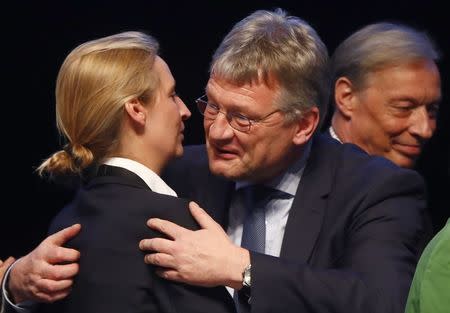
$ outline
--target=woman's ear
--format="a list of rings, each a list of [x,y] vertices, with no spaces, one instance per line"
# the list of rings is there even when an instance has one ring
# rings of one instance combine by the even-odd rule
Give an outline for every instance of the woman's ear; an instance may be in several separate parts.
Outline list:
[[[339,113],[348,118],[350,118],[353,112],[355,105],[355,100],[356,92],[354,87],[351,81],[346,77],[341,77],[336,80],[335,85],[334,91],[335,108]]]
[[[146,120],[147,116],[147,110],[141,103],[138,99],[133,99],[125,103],[125,110],[128,115],[130,118],[132,120],[140,125],[145,125]]]
[[[317,128],[319,121],[319,109],[316,107],[312,107],[309,111],[303,114],[303,116],[296,121],[297,125],[296,131],[294,135],[293,140],[294,144],[299,145],[304,144],[309,141],[312,136]]]

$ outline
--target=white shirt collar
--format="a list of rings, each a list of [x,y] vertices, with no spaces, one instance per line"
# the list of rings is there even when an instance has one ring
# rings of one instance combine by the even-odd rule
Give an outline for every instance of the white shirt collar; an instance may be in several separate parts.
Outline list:
[[[342,142],[338,136],[337,135],[333,127],[331,125],[329,128],[329,132],[331,136],[331,137],[335,139],[341,143],[342,143]]]
[[[154,172],[147,167],[140,163],[130,159],[118,157],[113,157],[111,158],[107,158],[103,163],[107,165],[121,167],[126,169],[134,173],[140,177],[148,186],[151,190],[158,193],[177,197],[176,192],[171,188]]]

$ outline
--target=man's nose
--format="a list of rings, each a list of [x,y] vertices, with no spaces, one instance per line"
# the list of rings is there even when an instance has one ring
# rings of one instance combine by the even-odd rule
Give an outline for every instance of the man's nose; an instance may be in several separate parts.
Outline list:
[[[209,126],[209,137],[212,139],[218,139],[216,140],[224,139],[228,139],[234,136],[234,131],[232,127],[230,125],[227,119],[226,115],[221,112],[216,116],[217,117],[213,120],[212,120],[210,125]]]
[[[409,130],[412,134],[425,140],[430,139],[434,132],[436,126],[436,122],[434,118],[430,117],[426,107],[424,106],[419,107],[421,108],[417,108],[411,117],[411,122]]]

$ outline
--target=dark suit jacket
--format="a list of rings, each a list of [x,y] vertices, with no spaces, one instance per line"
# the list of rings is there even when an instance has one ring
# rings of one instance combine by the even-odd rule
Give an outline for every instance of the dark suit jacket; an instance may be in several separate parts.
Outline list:
[[[419,244],[419,246],[423,249],[433,237],[435,233],[434,232],[434,226],[431,218],[429,205],[427,205],[427,209],[424,211],[423,216],[424,229],[423,233],[422,240]],[[331,138],[330,128],[329,127],[323,132],[324,136]],[[423,251],[418,251],[418,254],[421,255]],[[426,202],[429,203],[429,201]]]
[[[401,169],[386,159],[369,156],[354,145],[340,144],[332,139],[319,135],[314,140],[309,157],[288,218],[279,258],[251,252],[252,274],[252,312],[313,312],[317,313],[334,312],[356,313],[377,312],[382,313],[403,312],[407,295],[418,257],[418,243],[422,235],[425,204],[423,180],[415,171]],[[205,146],[193,146],[185,148],[185,156],[167,169],[165,179],[181,195],[190,197],[209,210],[210,214],[226,228],[229,204],[235,183],[214,176],[209,172]]]
[[[137,175],[122,168],[105,166],[107,176],[97,176],[79,191],[75,199],[56,216],[50,228],[51,234],[74,223],[82,223],[81,233],[68,245],[81,251],[80,271],[75,279],[73,290],[67,299],[45,307],[45,311],[83,313],[173,312],[235,312],[233,300],[224,287],[210,288],[193,287],[169,282],[155,275],[154,268],[144,263],[144,253],[139,250],[138,244],[141,239],[162,236],[146,227],[147,218],[156,217],[170,220],[191,229],[198,229],[198,226],[189,213],[187,200],[181,199],[152,192],[145,183]]]

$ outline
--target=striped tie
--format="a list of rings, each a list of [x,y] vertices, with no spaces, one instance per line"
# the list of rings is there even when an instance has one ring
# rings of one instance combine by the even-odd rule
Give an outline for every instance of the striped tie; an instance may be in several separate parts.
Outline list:
[[[265,207],[268,201],[269,201],[275,190],[269,187],[261,185],[251,185],[242,189],[243,202],[246,208],[246,216],[244,220],[243,231],[241,245],[242,247],[255,252],[261,253],[265,253],[266,230],[265,221]],[[249,300],[248,296],[244,295],[239,292],[235,292],[234,297],[238,313],[245,313],[250,312]]]

